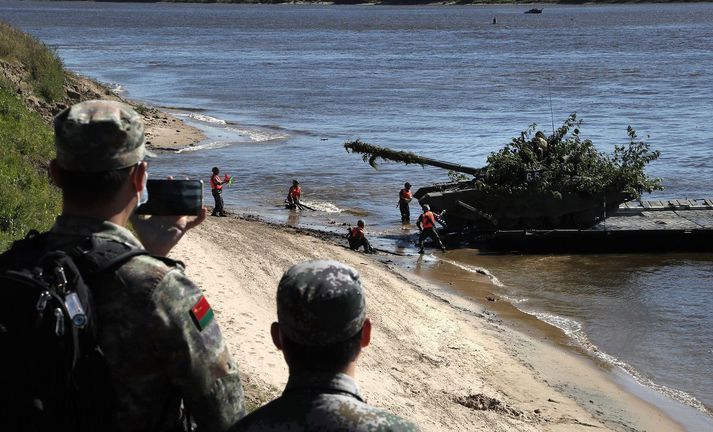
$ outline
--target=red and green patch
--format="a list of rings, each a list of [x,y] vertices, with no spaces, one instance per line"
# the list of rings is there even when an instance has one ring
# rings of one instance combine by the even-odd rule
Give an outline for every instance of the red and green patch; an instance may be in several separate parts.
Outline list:
[[[195,324],[198,328],[201,331],[207,327],[214,318],[214,313],[206,298],[203,295],[199,300],[190,310],[190,314]]]

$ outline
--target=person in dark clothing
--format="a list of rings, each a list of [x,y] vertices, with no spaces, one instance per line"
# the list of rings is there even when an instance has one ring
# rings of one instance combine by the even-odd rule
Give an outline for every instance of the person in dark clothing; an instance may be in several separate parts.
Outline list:
[[[410,223],[410,211],[409,204],[412,199],[411,187],[410,183],[406,182],[403,189],[400,190],[399,195],[398,207],[399,207],[401,215],[401,220],[404,225]]]
[[[415,424],[394,414],[366,404],[356,379],[357,364],[362,351],[370,344],[372,327],[370,319],[366,315],[365,292],[358,273],[355,269],[335,261],[311,261],[294,265],[282,277],[277,288],[277,321],[272,324],[270,330],[273,343],[282,352],[289,371],[288,383],[280,397],[255,410],[234,426],[229,432],[322,431],[359,432],[384,432],[389,431],[410,432],[420,430]]]
[[[351,228],[347,236],[349,242],[349,246],[351,250],[357,250],[361,247],[363,247],[366,253],[373,253],[374,251],[368,240],[365,235],[365,224],[363,220],[359,220],[357,223],[357,226]]]
[[[201,431],[224,432],[245,415],[244,397],[237,365],[231,357],[212,309],[201,289],[186,274],[184,264],[166,257],[186,233],[204,221],[207,213],[204,208],[198,217],[176,216],[137,216],[134,209],[145,200],[147,169],[144,126],[141,116],[128,105],[110,100],[89,100],[65,108],[54,120],[56,158],[49,162],[49,174],[62,193],[62,212],[49,232],[44,234],[43,247],[46,251],[60,251],[67,256],[83,249],[89,242],[96,250],[111,244],[122,246],[131,257],[86,279],[92,294],[91,312],[96,322],[97,357],[87,357],[83,346],[73,354],[84,354],[75,359],[77,370],[61,377],[70,377],[76,392],[86,394],[81,402],[98,402],[80,406],[69,404],[56,392],[27,392],[7,386],[10,368],[0,368],[0,414],[3,430],[44,430],[46,425],[49,430],[67,430],[66,425],[45,423],[56,416],[58,407],[71,407],[75,410],[101,412],[103,428],[76,422],[77,430],[128,432],[145,431],[167,432],[188,430],[182,411],[189,412]],[[13,406],[5,397],[8,393],[15,400],[16,395],[33,395],[28,404],[32,413],[19,427],[14,427],[7,408]],[[78,332],[77,325],[56,320],[56,332]],[[105,371],[107,381],[88,383],[83,377],[97,377],[91,369]],[[70,297],[64,287],[53,294],[70,309]],[[3,346],[14,338],[1,324]],[[49,339],[27,341],[26,347],[43,346]],[[34,370],[41,377],[60,377],[49,371]],[[101,399],[105,396],[111,401],[106,413]],[[72,412],[66,419],[85,419]],[[0,313],[0,321],[5,325],[8,314]],[[58,307],[54,317],[65,316]],[[54,267],[60,274],[64,274],[63,267]],[[59,384],[59,380],[51,380],[48,385]],[[130,220],[134,230],[126,229]]]
[[[442,251],[446,251],[435,228],[436,221],[443,226],[445,226],[440,214],[435,213],[430,210],[430,206],[426,204],[422,205],[423,212],[419,217],[416,224],[420,232],[419,237],[419,254],[424,254],[424,241],[428,236],[437,244],[438,244]]]
[[[227,215],[224,211],[224,204],[222,196],[222,190],[223,184],[229,181],[230,177],[226,174],[222,180],[219,175],[220,171],[218,167],[212,167],[212,175],[210,179],[211,191],[215,201],[215,206],[213,211],[211,215],[216,216],[226,217]]]

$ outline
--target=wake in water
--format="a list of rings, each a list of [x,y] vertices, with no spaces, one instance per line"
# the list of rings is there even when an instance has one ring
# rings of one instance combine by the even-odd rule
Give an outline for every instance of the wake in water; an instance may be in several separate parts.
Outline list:
[[[467,265],[450,260],[443,259],[441,260],[456,267],[471,273],[476,273],[484,275],[488,277],[493,284],[499,287],[504,287],[505,285],[494,275],[488,270],[484,268],[480,267],[476,267]]]
[[[186,147],[175,150],[175,153],[180,153],[193,152],[202,150],[222,148],[227,147],[233,144],[233,142],[227,141],[212,141],[214,142],[209,142],[188,147]]]
[[[188,118],[201,122],[210,124],[225,125],[228,123],[224,120],[207,115],[196,113],[190,113],[184,116]]]
[[[312,208],[317,211],[328,213],[341,213],[345,211],[334,204],[330,202],[314,201],[302,201],[303,204]]]
[[[289,133],[274,128],[264,127],[252,127],[238,124],[219,118],[198,112],[196,111],[185,113],[174,113],[176,115],[198,123],[202,126],[216,129],[220,131],[227,132],[234,136],[242,138],[243,139],[236,139],[235,142],[245,142],[260,143],[286,139],[290,137]]]

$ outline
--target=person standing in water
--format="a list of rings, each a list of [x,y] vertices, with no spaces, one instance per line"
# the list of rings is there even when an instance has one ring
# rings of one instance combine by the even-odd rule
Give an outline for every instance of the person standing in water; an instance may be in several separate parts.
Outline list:
[[[398,207],[399,207],[401,215],[401,220],[402,224],[406,224],[410,223],[410,211],[409,204],[412,199],[411,184],[408,182],[406,182],[403,189],[400,190],[399,195]]]
[[[211,215],[214,216],[226,217],[227,215],[224,211],[224,204],[222,196],[222,188],[224,184],[230,181],[230,177],[226,174],[222,180],[219,175],[220,171],[218,167],[212,167],[212,175],[210,179],[211,191],[215,201],[214,209]]]
[[[446,250],[435,228],[436,221],[437,222],[445,227],[445,224],[439,214],[432,212],[428,204],[422,205],[423,212],[419,217],[416,224],[420,232],[419,235],[419,254],[424,254],[424,240],[429,237],[438,245],[444,253]]]

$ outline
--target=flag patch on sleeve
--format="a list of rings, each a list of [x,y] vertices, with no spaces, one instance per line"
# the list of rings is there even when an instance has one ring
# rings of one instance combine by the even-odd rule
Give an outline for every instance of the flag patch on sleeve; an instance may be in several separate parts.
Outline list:
[[[207,327],[213,319],[214,313],[205,296],[201,296],[200,300],[190,309],[190,314],[197,328],[201,331]]]

